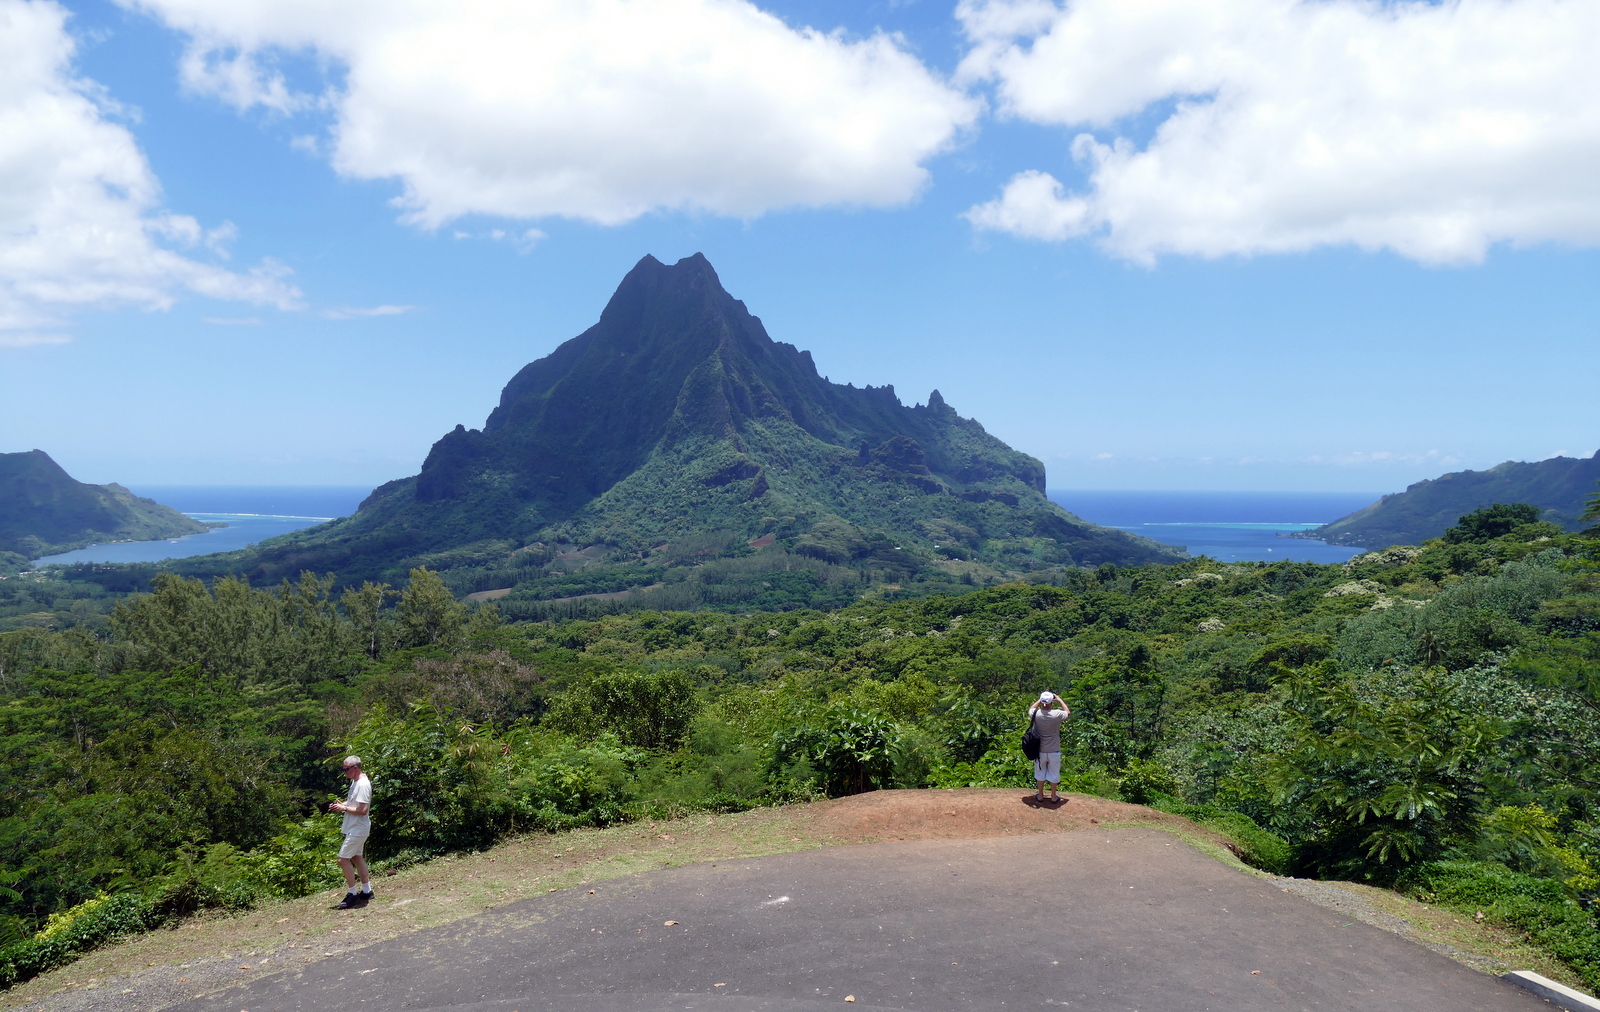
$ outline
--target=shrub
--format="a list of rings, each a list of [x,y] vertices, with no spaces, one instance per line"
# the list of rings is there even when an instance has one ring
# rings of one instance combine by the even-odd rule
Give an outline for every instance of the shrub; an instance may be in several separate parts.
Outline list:
[[[161,918],[151,903],[140,894],[128,893],[90,899],[66,911],[52,915],[44,928],[37,934],[0,949],[0,988],[8,988],[70,961],[80,954],[114,939],[148,930],[156,926]]]
[[[937,764],[929,773],[928,786],[936,788],[986,788],[1011,787],[1032,789],[1036,787],[1034,762],[1025,757],[1019,749],[1008,745],[990,750],[976,761]],[[1060,790],[1109,798],[1117,795],[1117,782],[1106,770],[1093,766],[1074,766],[1072,757],[1064,756],[1060,785]]]
[[[604,735],[600,740],[584,744],[567,737],[522,728],[507,737],[505,754],[506,788],[510,818],[506,830],[539,829],[550,831],[623,822],[631,816],[628,807],[635,791],[631,771],[641,758],[635,750],[624,748],[613,735]]]
[[[237,856],[244,882],[261,895],[285,898],[305,896],[341,883],[341,873],[334,859],[341,842],[340,819],[322,814],[287,827],[281,833],[251,852]]]
[[[896,754],[901,732],[888,718],[856,710],[838,710],[826,716],[821,724],[803,725],[780,736],[776,742],[772,762],[773,772],[791,779],[797,763],[804,761],[814,770],[820,787],[832,798],[893,786]]]
[[[1188,818],[1227,837],[1230,842],[1230,850],[1245,863],[1273,874],[1286,874],[1290,868],[1292,851],[1288,843],[1281,837],[1263,828],[1246,814],[1212,805],[1192,805],[1170,796],[1152,798],[1149,807]]]
[[[168,872],[157,880],[153,894],[154,907],[164,916],[187,913],[203,908],[246,909],[254,904],[261,890],[250,880],[241,853],[229,843],[210,845],[199,858],[192,848],[182,848]]]
[[[637,750],[626,748],[610,732],[585,745],[563,734],[520,723],[501,736],[489,725],[476,726],[448,719],[426,706],[417,706],[407,718],[395,718],[382,706],[372,709],[340,748],[361,755],[374,785],[372,855],[381,859],[408,848],[430,853],[486,847],[505,834],[522,829],[553,830],[623,821],[634,792],[631,772],[643,757]]]
[[[543,723],[551,729],[580,738],[594,739],[609,732],[624,746],[647,749],[675,748],[685,737],[698,710],[695,683],[689,675],[679,669],[648,673],[624,671],[600,675],[554,699]]]
[[[1593,915],[1579,907],[1560,882],[1515,872],[1498,863],[1442,860],[1418,866],[1406,881],[1412,893],[1422,900],[1466,911],[1482,911],[1488,920],[1517,929],[1572,968],[1590,988],[1600,987],[1600,928]]]
[[[936,788],[952,788],[1035,787],[1033,762],[1015,748],[998,748],[985,753],[976,760],[940,764],[929,771],[928,786]]]
[[[1147,804],[1158,795],[1175,795],[1178,791],[1178,780],[1171,770],[1160,764],[1150,761],[1134,759],[1127,763],[1116,781],[1122,800],[1135,804]]]

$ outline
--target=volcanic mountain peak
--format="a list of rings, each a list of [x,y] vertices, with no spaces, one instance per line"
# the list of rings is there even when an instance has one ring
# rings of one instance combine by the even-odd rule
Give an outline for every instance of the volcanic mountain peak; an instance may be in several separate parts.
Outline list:
[[[760,320],[724,290],[711,264],[699,253],[669,266],[647,255],[626,275],[594,326],[516,373],[481,430],[458,426],[434,444],[418,475],[377,488],[355,515],[308,538],[333,543],[361,574],[391,574],[403,559],[433,559],[474,546],[567,543],[640,551],[698,531],[756,538],[781,520],[799,547],[817,530],[813,554],[842,564],[873,537],[974,556],[1004,549],[1034,556],[1040,564],[1170,561],[1180,553],[1125,533],[1085,523],[1045,500],[1043,465],[992,437],[974,420],[961,418],[935,390],[924,405],[902,405],[892,386],[858,388],[821,377],[809,353],[770,338]],[[385,557],[378,570],[361,560]],[[304,544],[292,553],[309,560]]]

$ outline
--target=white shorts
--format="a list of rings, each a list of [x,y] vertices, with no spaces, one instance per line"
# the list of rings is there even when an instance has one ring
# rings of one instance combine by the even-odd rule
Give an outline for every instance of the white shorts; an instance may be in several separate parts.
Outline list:
[[[1057,785],[1060,781],[1061,755],[1060,751],[1052,753],[1041,753],[1035,761],[1035,780],[1039,782],[1046,782]]]
[[[367,839],[367,835],[346,835],[343,839],[343,843],[338,854],[339,859],[349,859],[364,856],[364,849]]]

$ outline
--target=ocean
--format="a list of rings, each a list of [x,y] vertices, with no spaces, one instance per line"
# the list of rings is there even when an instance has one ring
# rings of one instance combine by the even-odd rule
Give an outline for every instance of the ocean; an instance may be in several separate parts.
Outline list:
[[[1194,556],[1204,555],[1222,561],[1306,561],[1322,563],[1342,563],[1365,549],[1328,545],[1320,541],[1279,537],[1286,533],[1311,529],[1340,518],[1375,502],[1382,493],[1338,493],[1051,490],[1048,498],[1087,521],[1131,531],[1165,544],[1185,547]]]
[[[1277,536],[1282,533],[1309,529],[1342,517],[1377,500],[1379,493],[1328,493],[1051,490],[1048,497],[1085,520],[1129,531],[1221,560],[1344,562],[1361,550]],[[364,486],[140,486],[132,490],[204,521],[228,523],[229,527],[166,541],[99,545],[38,560],[35,564],[94,562],[151,562],[234,550],[352,513],[371,490]]]
[[[228,523],[228,527],[168,540],[96,545],[34,561],[36,566],[58,563],[118,563],[151,562],[238,550],[271,537],[310,527],[353,512],[372,489],[363,486],[139,486],[130,489],[137,495],[157,500],[201,521]]]

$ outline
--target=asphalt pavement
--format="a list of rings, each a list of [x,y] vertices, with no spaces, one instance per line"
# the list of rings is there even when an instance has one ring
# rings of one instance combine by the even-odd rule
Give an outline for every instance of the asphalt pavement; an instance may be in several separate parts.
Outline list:
[[[1270,881],[1227,867],[1158,830],[1097,828],[1068,833],[866,844],[653,872],[562,891],[346,953],[174,1007],[195,1012],[369,1012],[380,1009],[467,1012],[804,1012],[832,1008],[957,1012],[1068,1008],[1093,1012],[1250,1012],[1546,1010],[1552,1006],[1513,985],[1464,967],[1434,952],[1280,890]]]

